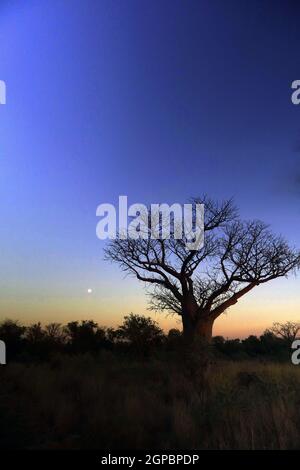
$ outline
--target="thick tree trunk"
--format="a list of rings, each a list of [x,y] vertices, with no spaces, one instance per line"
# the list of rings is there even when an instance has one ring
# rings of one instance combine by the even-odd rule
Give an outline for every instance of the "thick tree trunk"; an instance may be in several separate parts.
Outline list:
[[[199,307],[193,299],[189,299],[185,304],[182,311],[183,333],[185,338],[188,343],[192,343],[193,341],[202,340],[208,343],[212,340],[212,331],[214,319],[208,317],[207,315],[199,316]]]
[[[189,342],[197,341],[197,339],[202,340],[209,343],[212,338],[212,334],[213,324],[214,320],[210,319],[200,319],[195,322],[188,318],[184,316],[182,317],[183,323],[183,333],[185,338]]]
[[[203,339],[205,341],[209,343],[211,341],[212,337],[212,332],[214,320],[212,319],[199,319],[197,323],[195,329],[195,338]]]
[[[215,318],[209,317],[209,312],[201,311],[194,298],[190,298],[188,302],[185,302],[182,306],[182,315],[184,344],[184,352],[183,356],[185,363],[187,373],[191,375],[192,380],[194,380],[201,386],[205,383],[210,366],[210,349],[208,346],[212,338],[212,331],[214,319]]]

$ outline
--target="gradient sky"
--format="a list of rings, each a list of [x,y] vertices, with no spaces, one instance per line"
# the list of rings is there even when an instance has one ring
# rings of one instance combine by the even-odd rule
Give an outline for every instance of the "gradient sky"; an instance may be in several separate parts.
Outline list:
[[[119,194],[128,194],[129,203],[184,202],[191,196],[207,193],[214,198],[234,197],[243,218],[259,218],[271,224],[272,228],[286,236],[292,244],[300,246],[300,107],[291,103],[291,82],[300,78],[300,2],[292,1],[199,0],[186,2],[182,0],[74,0],[28,1],[0,0],[0,78],[7,84],[7,104],[0,107],[0,269],[0,316],[20,319],[26,323],[40,320],[44,322],[92,318],[104,325],[117,325],[125,313],[146,313],[147,304],[144,289],[135,279],[124,279],[118,268],[103,261],[103,243],[96,238],[96,206],[103,202],[116,203]],[[214,334],[233,336],[259,333],[273,322],[300,318],[299,281],[292,277],[258,288],[241,301],[216,323]],[[178,326],[175,319],[162,314],[154,316],[163,327]]]

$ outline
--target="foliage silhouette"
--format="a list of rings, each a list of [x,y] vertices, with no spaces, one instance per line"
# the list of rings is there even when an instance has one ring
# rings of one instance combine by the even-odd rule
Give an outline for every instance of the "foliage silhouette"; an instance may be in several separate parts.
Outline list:
[[[171,351],[177,351],[179,355],[183,352],[185,342],[182,333],[177,329],[171,329],[166,335],[153,318],[131,313],[125,316],[122,324],[116,328],[100,327],[94,320],[88,320],[69,322],[66,326],[56,323],[47,324],[44,328],[40,322],[27,326],[21,325],[19,321],[5,320],[0,323],[0,337],[6,344],[8,362],[15,361],[27,362],[34,361],[49,361],[51,357],[61,353],[71,355],[88,353],[96,354],[104,350],[110,351],[118,355],[129,354],[136,358],[144,358],[153,355],[164,355]],[[259,337],[252,335],[244,339],[226,339],[221,336],[213,337],[210,349],[218,356],[233,360],[242,359],[288,360],[290,356],[290,339],[295,337],[295,322],[287,322],[281,325],[281,333],[275,334],[274,327],[268,329]],[[282,334],[282,331],[290,332],[288,338]]]

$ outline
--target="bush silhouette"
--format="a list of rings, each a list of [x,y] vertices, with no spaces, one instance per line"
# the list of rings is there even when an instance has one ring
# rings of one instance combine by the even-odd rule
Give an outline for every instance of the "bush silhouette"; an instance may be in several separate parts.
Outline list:
[[[28,326],[21,325],[18,321],[10,320],[5,320],[0,323],[0,340],[5,341],[8,361],[26,361],[47,360],[56,353],[72,354],[91,353],[95,354],[103,350],[110,350],[117,354],[133,354],[137,357],[149,356],[150,354],[176,351],[180,356],[184,347],[183,334],[177,329],[171,329],[166,336],[157,323],[152,318],[131,313],[125,316],[123,322],[117,329],[101,327],[93,320],[86,320],[69,322],[66,326],[54,322],[44,326],[39,322]],[[275,334],[270,328],[259,337],[252,335],[242,340],[238,339],[226,339],[221,336],[214,337],[212,341],[212,351],[223,358],[235,360],[242,359],[284,360],[288,360],[290,355],[290,341],[285,337]],[[291,322],[287,322],[288,330]]]
[[[140,315],[135,315],[131,313],[131,314],[124,317],[124,323],[116,330],[116,337],[128,344],[131,350],[138,354],[147,355],[154,348],[162,344],[164,337],[163,331],[161,329],[155,321],[149,317],[145,317]]]
[[[91,352],[95,352],[99,351],[102,347],[109,347],[110,341],[107,336],[107,329],[99,327],[97,323],[92,320],[84,320],[80,322],[76,321],[68,323],[65,329],[66,338],[67,344],[67,349],[72,352],[77,353]]]

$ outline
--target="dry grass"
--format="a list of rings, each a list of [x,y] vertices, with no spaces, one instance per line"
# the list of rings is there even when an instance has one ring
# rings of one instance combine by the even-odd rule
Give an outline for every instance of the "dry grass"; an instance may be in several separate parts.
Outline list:
[[[49,363],[32,365],[11,364],[1,369],[0,414],[1,423],[0,444],[2,448],[140,448],[183,449],[293,449],[300,448],[300,367],[284,364],[264,364],[252,362],[224,362],[214,364],[205,377],[190,370],[183,363],[167,360],[153,360],[146,362],[126,361],[107,353],[95,358],[88,355],[73,357],[59,357]]]

